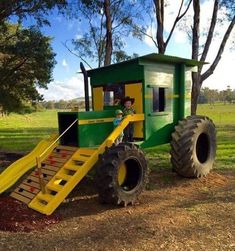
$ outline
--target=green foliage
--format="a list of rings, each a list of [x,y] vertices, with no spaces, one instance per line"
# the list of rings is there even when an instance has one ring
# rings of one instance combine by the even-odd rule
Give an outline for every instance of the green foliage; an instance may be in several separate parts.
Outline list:
[[[1,87],[0,98],[0,105],[4,111],[10,112],[14,111],[19,113],[25,106],[25,104],[34,105],[37,101],[42,100],[42,96],[38,93],[37,88],[47,88],[47,84],[52,80],[52,71],[55,64],[55,55],[51,47],[51,38],[45,36],[37,29],[33,27],[26,29],[22,28],[20,25],[6,24],[4,26],[0,26],[0,80]]]
[[[57,7],[58,10],[62,11],[66,9],[67,5],[67,1],[63,0],[35,0],[31,1],[27,0],[1,0],[0,3],[0,26],[4,25],[4,22],[9,20],[9,18],[13,17],[18,19],[19,23],[20,22],[24,19],[28,18],[30,15],[30,18],[34,18],[39,26],[47,24],[48,26],[50,22],[46,19],[46,15],[56,7]]]
[[[204,103],[215,104],[215,102],[234,103],[235,103],[235,89],[234,91],[229,87],[231,86],[227,86],[227,89],[225,90],[220,91],[208,88],[209,87],[202,88],[200,93],[198,103]]]

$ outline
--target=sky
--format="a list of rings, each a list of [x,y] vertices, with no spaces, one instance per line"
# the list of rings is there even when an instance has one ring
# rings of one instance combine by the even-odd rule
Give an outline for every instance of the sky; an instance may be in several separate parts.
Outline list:
[[[57,63],[53,71],[53,80],[48,86],[48,90],[39,89],[39,92],[44,95],[45,100],[58,100],[62,99],[67,100],[83,96],[83,76],[79,72],[80,59],[73,55],[61,44],[68,40],[81,36],[84,25],[78,20],[68,20],[64,17],[58,15],[55,13],[49,16],[51,26],[41,28],[43,33],[53,38],[52,43],[53,49],[56,54],[56,59]],[[235,89],[234,65],[235,61],[235,50],[231,50],[231,45],[235,38],[235,30],[233,33],[228,44],[225,49],[222,58],[213,75],[206,80],[202,85],[215,89],[224,90],[229,84],[232,89]],[[191,55],[191,49],[188,38],[184,31],[177,27],[167,49],[166,54],[190,59]],[[125,40],[125,49],[129,55],[136,53],[140,56],[158,51],[150,39],[146,38],[142,41],[128,37]],[[202,31],[207,28],[213,7],[213,0],[206,0],[202,3],[201,12],[201,25],[200,30]],[[217,50],[221,40],[221,34],[225,33],[225,29],[228,25],[227,21],[222,23],[216,30],[217,36],[212,45],[210,52],[206,61],[211,63],[217,52]],[[170,5],[169,5],[166,12],[165,23],[166,34],[170,31],[172,23],[176,14],[177,6],[176,1],[170,1],[175,3]],[[147,31],[154,34],[157,28],[153,27]],[[227,10],[222,10],[219,14],[220,17],[224,16]],[[192,6],[188,12],[189,16],[193,14]],[[96,68],[96,64],[92,63],[92,67]],[[186,25],[191,26],[190,22]]]

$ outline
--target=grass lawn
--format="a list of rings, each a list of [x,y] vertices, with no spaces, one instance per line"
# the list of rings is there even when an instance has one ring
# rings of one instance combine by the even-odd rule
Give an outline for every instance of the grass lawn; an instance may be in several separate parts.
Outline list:
[[[57,110],[48,110],[43,112],[39,112],[23,116],[22,115],[12,114],[8,117],[0,117],[0,150],[29,151],[38,143],[40,139],[48,137],[52,133],[57,131]],[[199,105],[198,110],[198,114],[209,116],[215,122],[217,129],[217,146],[218,144],[217,153],[216,168],[223,170],[232,170],[235,166],[235,104],[231,105],[216,104],[215,106],[205,105]],[[150,166],[155,169],[167,168],[171,168],[169,158],[169,145],[163,145],[163,146],[152,148],[145,151],[150,160]]]
[[[11,114],[10,116],[6,117],[0,117],[0,150],[28,151],[32,149],[42,138],[46,138],[52,133],[57,131],[57,110],[47,110],[46,111],[34,113],[26,115]]]

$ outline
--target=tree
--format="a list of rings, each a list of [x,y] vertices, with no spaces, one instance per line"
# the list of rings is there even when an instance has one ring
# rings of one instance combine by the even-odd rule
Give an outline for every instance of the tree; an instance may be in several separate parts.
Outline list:
[[[214,0],[214,6],[208,30],[204,32],[200,32],[200,10],[202,1],[198,0],[188,1],[181,0],[179,9],[178,10],[172,26],[169,32],[166,32],[164,27],[165,11],[169,3],[163,0],[152,0],[152,3],[147,0],[143,3],[148,3],[145,14],[152,13],[148,10],[154,7],[154,19],[150,14],[150,25],[139,27],[137,25],[137,30],[152,40],[155,45],[158,49],[158,52],[164,54],[175,29],[181,20],[186,18],[186,14],[192,2],[193,2],[193,10],[194,14],[193,19],[192,26],[190,26],[190,21],[191,17],[187,17],[185,22],[184,31],[189,35],[192,48],[192,59],[203,61],[205,61],[208,55],[213,39],[216,35],[215,29],[216,25],[221,25],[225,20],[229,21],[229,25],[225,28],[225,32],[223,36],[218,50],[215,54],[215,58],[209,68],[203,73],[203,66],[199,67],[198,73],[192,73],[192,80],[193,84],[192,89],[192,100],[191,113],[196,114],[197,102],[198,98],[203,81],[213,74],[222,56],[225,47],[234,27],[235,21],[235,4],[234,0]],[[218,16],[218,11],[222,8],[226,8],[226,14],[222,21]],[[149,34],[148,29],[152,30],[152,25],[156,23],[156,34]],[[200,37],[205,41],[204,45],[200,40]]]
[[[70,51],[81,59],[89,66],[86,59],[92,60],[97,62],[99,67],[110,64],[111,62],[115,62],[123,60],[130,57],[123,50],[125,43],[124,39],[133,31],[133,24],[135,19],[141,17],[138,1],[112,0],[80,0],[78,3],[78,8],[74,10],[79,12],[76,14],[79,15],[84,24],[84,33],[80,34],[78,38],[71,40],[76,52],[70,49],[67,40],[64,44]]]
[[[0,27],[0,83],[1,87],[0,98],[0,105],[2,109],[9,112],[14,111],[19,111],[26,105],[33,104],[42,99],[42,96],[38,93],[37,88],[47,88],[47,84],[52,80],[52,71],[55,64],[54,56],[55,56],[51,47],[51,38],[45,36],[37,29],[32,27],[27,29],[22,28],[20,25],[14,25],[5,23],[4,27]]]
[[[29,16],[34,17],[39,25],[45,24],[49,24],[48,20],[44,18],[47,13],[56,7],[60,10],[63,10],[67,5],[67,1],[65,0],[36,0],[32,1],[24,0],[18,1],[20,0],[1,0],[0,3],[0,25],[4,25],[5,21],[8,21],[10,17],[17,17],[19,22]]]
[[[210,66],[207,70],[203,72],[203,65],[199,67],[198,72],[196,73],[192,73],[192,79],[193,83],[192,92],[192,102],[191,113],[195,115],[197,107],[197,102],[201,87],[203,83],[206,79],[212,75],[218,64],[221,59],[224,50],[233,29],[235,24],[235,13],[234,8],[235,4],[233,0],[229,0],[225,1],[214,0],[214,5],[211,19],[209,27],[207,33],[205,34],[206,38],[206,41],[204,45],[200,45],[200,34],[199,30],[200,26],[200,0],[193,0],[193,6],[194,12],[192,32],[192,59],[203,61],[205,61],[211,46],[213,38],[215,34],[215,29],[216,25],[220,22],[218,15],[219,8],[223,7],[227,8],[228,13],[227,17],[223,17],[229,21],[229,25],[227,27],[223,36],[218,50],[215,54],[215,58]],[[200,49],[202,49],[201,56],[200,55]]]
[[[151,39],[154,44],[157,48],[159,53],[164,54],[177,25],[181,19],[185,16],[192,2],[192,0],[180,0],[180,5],[175,18],[172,24],[170,31],[168,33],[165,29],[165,23],[164,25],[165,17],[165,8],[169,5],[168,1],[162,0],[144,0],[146,1],[142,1],[142,5],[144,6],[145,16],[149,16],[149,24],[137,25],[134,26],[136,32],[137,32],[136,36],[139,37],[139,33]],[[150,30],[152,31],[156,26],[156,33],[152,35],[152,32],[147,32]],[[152,17],[151,13],[155,13]]]

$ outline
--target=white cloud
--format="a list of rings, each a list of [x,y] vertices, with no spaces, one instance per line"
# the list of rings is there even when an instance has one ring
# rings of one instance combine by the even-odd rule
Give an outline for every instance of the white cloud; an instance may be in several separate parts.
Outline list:
[[[43,89],[39,89],[39,93],[43,94],[45,100],[61,100],[59,99],[69,100],[80,97],[84,96],[84,89],[83,78],[82,74],[77,75],[79,76],[74,76],[69,79],[65,79],[64,81],[54,81],[49,84],[47,90]]]
[[[67,59],[63,59],[62,62],[62,66],[67,67],[68,67],[68,64],[66,60]]]
[[[67,59],[63,59],[61,63],[61,64],[65,69],[67,73],[70,71],[69,65],[68,64],[66,60]]]

